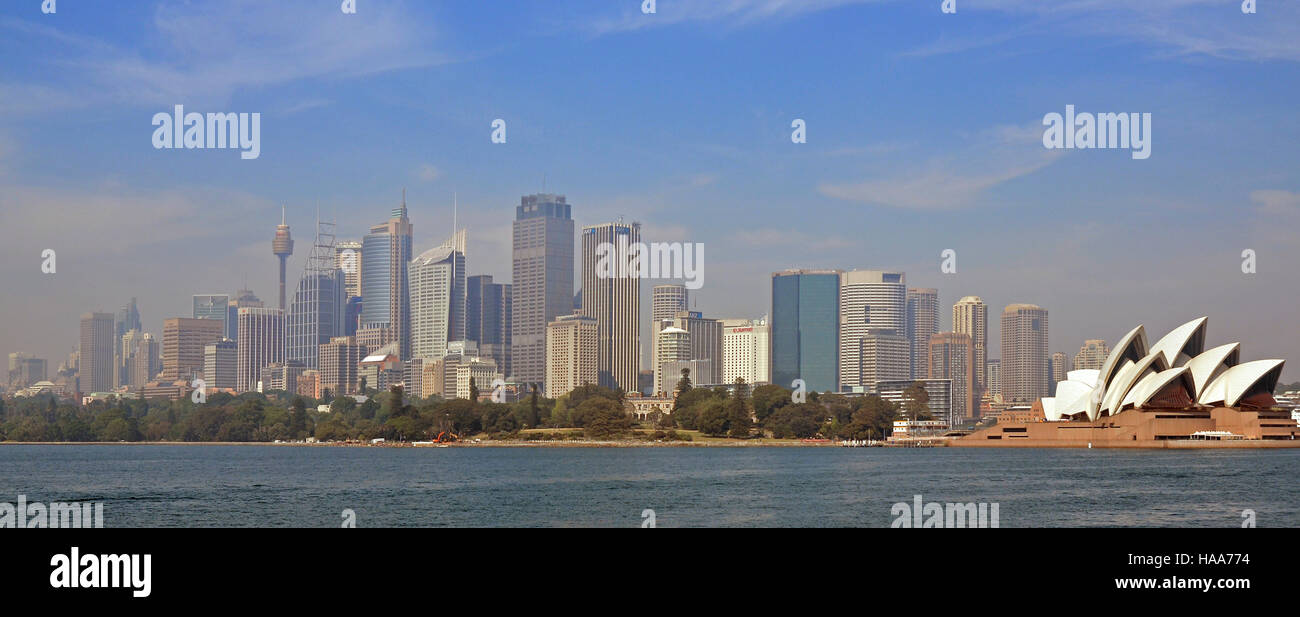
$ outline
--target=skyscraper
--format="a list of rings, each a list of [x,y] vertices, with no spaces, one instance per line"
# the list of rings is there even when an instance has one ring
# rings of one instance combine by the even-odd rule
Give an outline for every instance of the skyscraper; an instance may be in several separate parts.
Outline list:
[[[772,379],[771,370],[771,329],[766,319],[722,319],[723,332],[722,373],[722,383],[731,384],[739,377],[749,384],[770,383]]]
[[[222,322],[223,336],[227,336],[231,326],[228,322],[230,315],[229,306],[231,297],[227,294],[204,294],[193,296],[193,312],[192,317],[198,319],[212,319]]]
[[[545,397],[556,398],[580,386],[596,384],[598,377],[598,324],[596,319],[579,315],[564,315],[549,324],[547,330],[547,373],[545,381]]]
[[[895,337],[907,338],[907,291],[904,273],[870,270],[855,270],[841,273],[839,296],[839,388],[870,387],[870,380],[864,376],[861,358],[863,338],[870,334],[879,337]],[[906,368],[904,374],[891,378],[902,379],[910,376],[911,347],[909,343],[902,353],[902,358],[880,356],[877,360],[890,371],[901,363]],[[893,340],[878,339],[873,346],[879,353],[893,354],[897,351]]]
[[[974,349],[972,337],[963,333],[943,332],[932,335],[930,340],[929,365],[927,372],[929,379],[946,379],[952,382],[952,421],[978,417],[979,413],[978,390],[975,383]]]
[[[988,380],[987,393],[996,399],[1000,399],[1002,394],[1001,383],[1001,363],[1000,359],[989,359],[986,364],[987,368]]]
[[[136,298],[133,297],[128,303],[118,310],[114,319],[114,336],[115,340],[120,340],[122,336],[131,330],[139,330],[143,331],[142,321],[138,310]]]
[[[668,378],[677,378],[677,374],[664,374],[665,367],[674,363],[692,360],[694,356],[691,343],[691,333],[683,328],[677,327],[670,322],[658,331],[658,339],[654,361],[654,372],[653,393],[656,395],[669,392],[665,385]],[[677,379],[670,379],[675,384]],[[698,379],[693,375],[692,380]]]
[[[80,325],[80,390],[85,393],[110,391],[113,387],[115,354],[114,349],[118,338],[114,336],[115,326],[115,316],[111,313],[92,313],[82,314]]]
[[[1110,350],[1105,340],[1099,339],[1089,339],[1084,342],[1084,344],[1074,358],[1072,370],[1100,370],[1110,352]]]
[[[953,331],[971,336],[975,354],[974,358],[976,375],[976,385],[981,391],[989,389],[987,345],[987,333],[988,327],[987,306],[979,296],[967,296],[960,299],[953,307]]]
[[[640,368],[639,325],[640,305],[640,278],[633,273],[618,271],[613,277],[601,269],[603,260],[612,259],[617,263],[620,255],[629,255],[628,247],[640,242],[640,223],[624,224],[620,222],[583,227],[582,236],[582,302],[581,315],[597,319],[599,352],[598,375],[599,385],[635,392]]]
[[[411,357],[433,360],[445,356],[449,342],[465,340],[466,328],[466,231],[460,230],[444,243],[419,255],[408,265],[410,296],[411,333]]]
[[[219,389],[235,389],[238,383],[237,377],[238,371],[238,346],[236,342],[226,338],[206,345],[205,350],[204,377],[208,388]]]
[[[1049,381],[1049,396],[1055,396],[1056,392],[1056,384],[1061,381],[1065,381],[1068,373],[1070,369],[1068,357],[1064,352],[1056,352],[1051,355],[1050,365],[1051,367],[1051,377]]]
[[[162,348],[162,356],[163,366],[161,380],[165,382],[191,379],[194,373],[203,371],[205,367],[205,349],[207,345],[223,338],[225,328],[220,321],[208,319],[178,318],[171,318],[164,321]]]
[[[465,339],[477,345],[481,355],[493,359],[504,376],[510,377],[514,375],[511,360],[512,334],[511,319],[513,296],[512,284],[494,283],[492,275],[479,275],[466,278],[466,330]]]
[[[412,258],[413,225],[408,220],[404,192],[401,206],[392,210],[389,220],[382,224],[373,226],[362,241],[361,270],[362,311],[357,336],[359,342],[375,349],[393,342],[399,343],[399,358],[404,359],[410,358],[410,294],[408,274],[408,265]]]
[[[149,333],[144,333],[140,340],[132,361],[132,372],[131,383],[138,389],[143,389],[162,369],[161,344]]]
[[[264,304],[251,290],[243,289],[237,291],[229,302],[226,325],[227,323],[226,337],[238,341],[238,323],[237,314],[239,308],[263,308]]]
[[[340,241],[335,244],[335,266],[344,272],[345,286],[345,297],[361,297],[361,268],[363,243],[355,241]]]
[[[690,334],[691,352],[690,357],[681,359],[698,361],[697,370],[692,372],[692,380],[695,385],[716,385],[722,383],[723,345],[723,327],[719,320],[706,318],[699,311],[679,311],[671,321],[665,322],[674,327],[685,330]]]
[[[876,389],[880,382],[910,379],[910,366],[911,344],[907,337],[897,330],[868,328],[865,332],[856,338],[858,346],[856,360],[860,367],[859,371],[860,381],[855,385],[861,387],[864,391]],[[846,384],[841,384],[842,389]]]
[[[841,272],[837,270],[788,270],[772,274],[772,370],[774,384],[789,388],[795,379],[803,379],[807,389],[821,392],[839,390],[839,367],[838,362],[840,299],[839,289]]]
[[[655,285],[652,290],[652,318],[650,331],[652,368],[654,375],[658,374],[657,367],[659,332],[664,327],[680,312],[689,310],[689,291],[684,285],[678,284]]]
[[[939,328],[938,307],[938,290],[931,288],[914,288],[907,291],[907,335],[911,343],[911,378],[916,379],[925,378],[929,370],[930,337],[937,333]]]
[[[1001,388],[1004,400],[1011,402],[1031,403],[1049,394],[1050,360],[1048,349],[1048,311],[1036,305],[1028,304],[1012,304],[1005,308],[1002,315]]]
[[[358,365],[366,355],[366,349],[356,341],[355,337],[336,337],[319,348],[319,387],[322,392],[328,389],[333,397],[356,393],[359,387],[358,376]]]
[[[285,339],[285,316],[283,310],[268,308],[241,308],[238,312],[240,338],[237,342],[237,361],[236,388],[238,392],[256,391],[263,368],[274,363],[282,363],[284,359]]]
[[[277,226],[273,241],[273,253],[279,260],[279,307],[282,311],[286,309],[286,271],[287,259],[293,252],[293,241],[291,237],[289,227],[286,223],[284,209],[282,205],[282,222]]]
[[[318,222],[316,237],[294,295],[286,326],[286,357],[289,363],[312,369],[317,368],[320,345],[327,343],[335,337],[344,335],[345,302],[344,273],[336,266],[334,224]]]
[[[571,215],[571,207],[562,195],[537,194],[522,197],[513,226],[512,259],[512,366],[516,380],[525,383],[543,383],[546,377],[548,356],[546,352],[548,324],[560,316],[574,313],[574,225]]]

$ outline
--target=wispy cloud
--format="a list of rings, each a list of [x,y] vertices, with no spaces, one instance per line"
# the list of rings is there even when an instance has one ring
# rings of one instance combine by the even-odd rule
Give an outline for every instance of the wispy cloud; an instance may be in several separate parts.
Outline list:
[[[1258,190],[1250,192],[1251,201],[1257,204],[1259,212],[1265,214],[1286,216],[1300,214],[1300,193],[1283,190]]]
[[[832,198],[903,209],[926,210],[954,209],[971,205],[981,194],[1001,184],[1033,173],[1049,165],[1060,156],[1060,151],[1048,151],[1041,146],[1041,127],[1034,125],[992,127],[973,136],[955,154],[930,159],[919,164],[917,170],[904,169],[890,175],[873,177],[862,181],[841,183],[825,182],[818,186],[819,193]]]
[[[26,112],[107,104],[168,104],[178,102],[223,102],[241,89],[257,88],[314,78],[329,79],[348,78],[450,62],[451,56],[433,49],[431,43],[437,40],[437,25],[413,18],[404,3],[374,3],[354,16],[323,10],[320,4],[301,0],[282,0],[272,3],[249,0],[235,0],[225,3],[162,2],[156,7],[152,21],[141,36],[153,41],[147,54],[121,49],[106,41],[73,34],[11,18],[0,20],[0,29],[25,38],[33,47],[50,49],[41,55],[62,78],[56,82],[8,82],[0,84],[0,110]]]
[[[731,26],[744,26],[774,18],[791,18],[806,14],[858,4],[876,4],[890,0],[657,0],[655,14],[642,14],[640,2],[627,2],[617,16],[602,16],[587,24],[586,29],[594,35],[601,35],[697,22],[715,23],[724,22]]]

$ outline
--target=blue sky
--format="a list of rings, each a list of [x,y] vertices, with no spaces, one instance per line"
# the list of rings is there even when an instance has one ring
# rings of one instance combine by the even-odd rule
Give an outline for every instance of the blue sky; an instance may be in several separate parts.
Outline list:
[[[289,269],[300,271],[317,206],[350,239],[382,220],[406,187],[419,250],[449,236],[453,192],[469,232],[469,270],[509,280],[509,225],[520,195],[546,189],[568,195],[580,226],[623,217],[644,223],[646,240],[705,242],[706,285],[697,295],[698,308],[714,316],[759,316],[769,311],[769,272],[790,267],[899,268],[914,286],[939,287],[945,329],[952,301],[976,294],[989,303],[995,357],[999,310],[1012,302],[1034,302],[1051,310],[1052,349],[1074,354],[1085,338],[1115,339],[1138,322],[1156,335],[1195,316],[1210,315],[1210,342],[1243,341],[1246,358],[1299,356],[1295,224],[1300,217],[1297,92],[1300,87],[1300,9],[1295,2],[1260,0],[1257,15],[1244,15],[1235,0],[958,0],[958,14],[942,15],[939,0],[659,0],[655,15],[642,15],[639,0],[576,2],[435,2],[359,0],[357,15],[342,15],[337,1],[224,2],[59,0],[57,14],[43,15],[38,0],[6,0],[0,7],[0,266],[5,283],[0,351],[31,351],[57,359],[75,344],[77,317],[86,310],[112,310],[137,295],[148,330],[159,332],[164,317],[188,315],[191,294],[231,292],[243,282],[268,301],[276,288],[270,239],[284,203],[299,247]],[[191,111],[261,112],[261,157],[245,162],[234,151],[153,150],[151,116],[180,103]],[[1143,162],[1115,150],[1048,151],[1041,146],[1042,117],[1070,105],[1082,111],[1152,113],[1153,155]],[[43,248],[58,250],[58,274],[39,273]],[[939,273],[940,252],[958,252],[958,274]],[[508,144],[489,142],[494,118],[508,121]],[[1257,251],[1258,274],[1241,274],[1241,250]],[[806,120],[808,143],[791,144],[791,120]],[[1300,380],[1300,359],[1285,376]]]

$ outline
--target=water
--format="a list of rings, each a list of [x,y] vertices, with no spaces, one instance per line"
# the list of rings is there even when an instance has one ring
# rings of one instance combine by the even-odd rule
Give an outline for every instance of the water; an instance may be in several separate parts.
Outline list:
[[[1260,527],[1300,527],[1300,491],[1294,482],[1300,466],[1300,450],[1139,451],[1038,449],[732,448],[364,448],[228,446],[4,446],[0,448],[0,502],[14,503],[22,493],[31,501],[103,501],[105,527],[340,526],[342,510],[353,509],[358,526],[640,526],[644,509],[654,509],[657,526],[836,526],[887,527],[893,520],[891,506],[920,494],[925,502],[997,502],[1001,527],[1109,526],[1240,527],[1244,508],[1254,510]]]

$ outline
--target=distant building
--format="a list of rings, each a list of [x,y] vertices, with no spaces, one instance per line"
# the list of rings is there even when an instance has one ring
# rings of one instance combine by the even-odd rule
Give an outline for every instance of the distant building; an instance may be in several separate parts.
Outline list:
[[[511,356],[512,348],[511,340],[512,326],[511,320],[513,286],[509,284],[494,283],[491,275],[470,276],[466,280],[466,327],[465,340],[476,343],[482,356],[493,358],[503,375],[512,376]]]
[[[972,339],[975,355],[974,357],[977,387],[982,391],[989,391],[996,394],[1001,391],[993,389],[989,372],[988,343],[987,338],[988,326],[987,306],[979,296],[965,296],[953,305],[953,332],[969,335]]]
[[[602,258],[601,246],[614,247],[615,251],[602,257],[618,263],[618,255],[625,254],[629,247],[640,242],[640,223],[625,224],[618,222],[583,227],[582,233],[582,306],[580,314],[597,320],[598,334],[598,383],[602,386],[621,389],[627,392],[635,391],[640,365],[639,331],[640,323],[640,277],[631,275],[606,276],[600,269]]]
[[[114,351],[117,338],[114,334],[114,315],[110,313],[92,313],[81,315],[80,338],[80,388],[82,392],[104,392],[112,390],[113,386],[115,355]]]
[[[882,329],[868,328],[858,331],[857,338],[859,348],[854,360],[860,371],[856,385],[841,384],[841,390],[873,390],[879,382],[909,379],[910,375],[911,343],[903,333],[892,329]]]
[[[1075,355],[1072,370],[1100,370],[1110,352],[1105,340],[1099,339],[1090,339],[1085,341],[1079,352]]]
[[[926,378],[929,369],[930,338],[939,331],[938,290],[931,288],[912,288],[907,290],[907,336],[911,343],[911,378]]]
[[[192,317],[196,319],[211,319],[221,322],[223,335],[229,330],[229,314],[230,296],[226,294],[204,294],[193,296],[193,312]]]
[[[238,361],[238,346],[236,342],[227,338],[219,340],[208,344],[205,349],[204,377],[208,388],[233,390],[237,387]]]
[[[536,194],[521,197],[513,225],[512,256],[512,305],[511,368],[514,377],[523,383],[541,383],[546,380],[548,360],[547,347],[548,325],[559,317],[574,313],[574,225],[571,207],[563,195]]]
[[[596,385],[598,377],[598,323],[596,319],[579,315],[565,315],[555,320],[547,327],[547,373],[545,381],[545,397],[556,398],[582,385]]]
[[[319,388],[322,392],[327,389],[336,397],[358,393],[358,365],[367,354],[364,346],[358,343],[355,337],[335,337],[328,343],[320,346],[318,366],[319,376]]]
[[[765,318],[752,320],[748,319],[723,319],[722,383],[734,383],[737,378],[743,379],[748,385],[771,383],[772,379],[771,366],[771,329]]]
[[[1050,364],[1051,379],[1049,383],[1049,392],[1051,396],[1055,396],[1056,390],[1056,383],[1067,380],[1067,373],[1071,370],[1067,355],[1063,352],[1055,352],[1051,355]]]
[[[838,347],[840,343],[839,326],[840,270],[789,270],[772,274],[772,306],[771,317],[773,382],[783,387],[790,387],[795,379],[803,380],[807,389],[820,392],[837,391],[839,387]]]
[[[928,409],[934,420],[944,422],[952,426],[953,421],[952,402],[953,398],[951,380],[945,379],[927,379],[913,380],[907,379],[903,380],[881,382],[877,384],[875,391],[878,396],[898,406],[901,411],[908,399],[904,393],[914,384],[919,383],[925,390],[929,398],[927,405]]]
[[[411,355],[409,326],[411,322],[408,265],[413,257],[413,227],[408,217],[404,194],[401,205],[393,209],[388,220],[371,228],[362,241],[360,280],[363,301],[360,322],[356,336],[364,344],[379,347],[398,342],[398,356],[403,360]]]
[[[873,270],[853,270],[840,274],[839,303],[839,386],[842,390],[857,387],[870,388],[874,381],[892,378],[909,378],[911,374],[911,345],[907,338],[907,289],[905,273]],[[905,367],[902,376],[895,372],[899,359],[895,354],[894,345],[900,337],[905,344],[901,361]],[[875,367],[867,367],[862,354],[869,349],[876,353]],[[875,340],[866,341],[869,336]]]
[[[283,310],[268,308],[241,308],[238,312],[238,320],[240,337],[237,343],[237,364],[236,389],[240,392],[257,391],[262,368],[277,363],[284,362],[285,344],[285,315]]]
[[[243,308],[264,308],[264,303],[250,290],[244,289],[236,292],[230,301],[228,307],[227,326],[227,330],[224,336],[232,340],[238,340],[238,309]]]
[[[421,254],[409,263],[410,312],[411,316],[411,357],[431,359],[439,358],[446,354],[448,342],[465,340],[466,322],[466,285],[465,230],[459,230],[445,243]]]
[[[8,373],[8,384],[13,388],[25,388],[41,381],[45,381],[47,377],[47,361],[22,352],[9,354]]]
[[[1049,382],[1051,377],[1048,347],[1049,334],[1048,311],[1036,305],[1028,304],[1011,304],[1003,310],[1001,333],[1002,338],[1001,387],[1003,398],[1010,402],[1031,403],[1036,400],[1047,396],[1050,391]]]
[[[999,359],[991,359],[987,361],[988,387],[988,393],[998,400],[1001,400],[1002,393],[1001,386],[1001,363]]]
[[[655,377],[652,392],[656,395],[672,392],[666,386],[666,377],[675,385],[677,381],[679,373],[675,372],[665,375],[665,367],[672,366],[679,362],[688,361],[693,359],[692,337],[690,331],[670,325],[658,331],[658,338],[656,345],[657,355],[654,362],[655,368]]]
[[[973,342],[970,335],[952,332],[942,332],[931,336],[930,343],[928,378],[949,380],[952,385],[952,422],[958,423],[964,419],[978,417],[980,413],[979,398],[979,391],[976,384],[974,351]]]
[[[262,392],[279,391],[284,391],[290,394],[296,394],[298,390],[298,379],[307,369],[301,365],[292,362],[288,363],[274,363],[263,368],[261,372]]]
[[[363,246],[361,242],[353,241],[341,241],[335,244],[335,267],[344,272],[344,289],[346,298],[361,297],[361,270]]]
[[[164,321],[162,348],[163,367],[160,378],[164,382],[192,379],[195,373],[204,371],[205,349],[207,345],[222,339],[225,328],[221,321],[209,319],[179,318],[171,318]]]

